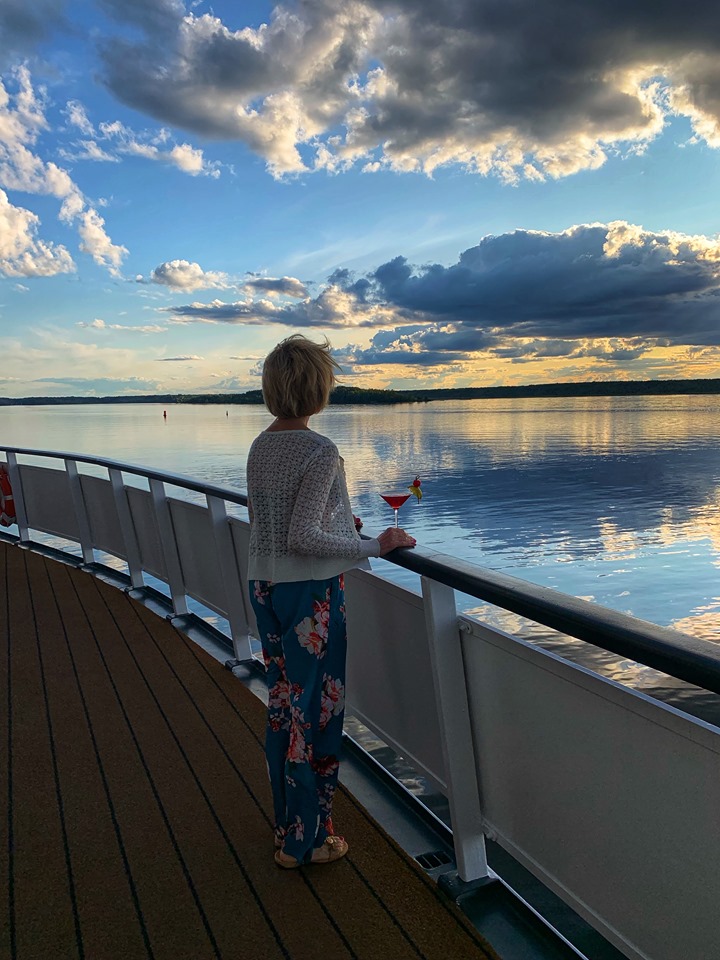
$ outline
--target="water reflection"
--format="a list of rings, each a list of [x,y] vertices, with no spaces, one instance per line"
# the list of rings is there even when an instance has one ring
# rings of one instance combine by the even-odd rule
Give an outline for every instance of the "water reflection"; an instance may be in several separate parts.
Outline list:
[[[716,573],[720,563],[720,397],[620,397],[443,402],[387,407],[332,407],[315,420],[314,427],[335,439],[345,459],[354,508],[365,520],[365,532],[374,532],[391,523],[391,512],[378,493],[407,486],[417,472],[423,478],[423,502],[410,501],[401,509],[401,519],[424,546],[714,641],[720,637],[720,604]],[[159,467],[241,489],[245,487],[245,462],[250,442],[271,419],[262,408],[220,406],[169,405],[166,422],[158,405],[111,405],[84,407],[15,407],[2,409],[3,443],[86,452]],[[376,564],[383,574],[405,584],[417,585],[412,573],[384,564]],[[643,670],[634,670],[634,682],[643,683]],[[477,608],[477,601],[466,598],[465,609]],[[612,668],[618,675],[629,671],[617,663]],[[555,641],[533,635],[538,642]]]

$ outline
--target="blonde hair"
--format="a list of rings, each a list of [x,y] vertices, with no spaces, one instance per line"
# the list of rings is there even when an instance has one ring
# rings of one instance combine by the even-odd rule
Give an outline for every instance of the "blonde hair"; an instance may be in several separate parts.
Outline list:
[[[330,393],[336,382],[336,370],[341,369],[330,353],[330,342],[326,339],[324,344],[315,343],[301,334],[294,334],[279,343],[267,357],[264,363],[262,377],[262,390],[264,401],[269,411],[278,418],[291,419],[306,417],[319,412],[327,405]]]

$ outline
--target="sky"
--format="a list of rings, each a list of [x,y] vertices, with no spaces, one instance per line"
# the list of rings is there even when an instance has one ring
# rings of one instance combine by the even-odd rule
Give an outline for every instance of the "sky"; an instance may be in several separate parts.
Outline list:
[[[281,5],[256,0],[0,0],[0,397],[238,392],[258,388],[262,359],[275,343],[295,332],[331,342],[346,385],[397,388],[510,385],[566,381],[720,377],[720,4],[595,0],[302,0]]]

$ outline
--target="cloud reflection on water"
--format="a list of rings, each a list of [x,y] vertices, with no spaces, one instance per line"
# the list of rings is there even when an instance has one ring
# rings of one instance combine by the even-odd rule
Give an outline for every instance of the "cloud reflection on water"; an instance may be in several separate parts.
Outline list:
[[[401,509],[401,520],[424,547],[445,553],[716,642],[720,636],[720,600],[716,584],[720,561],[720,396],[575,398],[445,402],[387,407],[331,407],[311,424],[335,440],[345,460],[354,510],[365,520],[364,532],[374,533],[391,523],[391,513],[378,494],[410,483],[417,472],[423,478],[423,503],[409,502]],[[166,423],[158,405],[108,406],[98,407],[7,408],[4,412],[4,443],[92,453],[150,465],[244,490],[246,453],[253,438],[271,420],[262,408],[231,407],[227,418],[224,407],[171,405]],[[608,674],[637,685],[651,682],[648,669],[610,663],[606,653],[588,654],[593,664],[615,672]],[[417,589],[417,578],[403,569],[376,562],[382,574]],[[510,624],[523,635],[542,643],[543,629]],[[562,641],[569,657],[580,641]],[[477,607],[477,601],[461,598],[462,609]]]

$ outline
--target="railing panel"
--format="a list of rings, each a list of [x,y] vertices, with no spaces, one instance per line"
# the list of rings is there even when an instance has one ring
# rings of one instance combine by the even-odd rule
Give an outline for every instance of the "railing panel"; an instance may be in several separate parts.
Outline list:
[[[253,609],[249,599],[248,588],[248,553],[250,530],[249,522],[230,517],[229,523],[242,591],[242,596],[246,619],[250,633],[255,637],[259,639],[257,624]]]
[[[89,521],[93,547],[126,560],[125,547],[110,480],[85,475],[81,475],[80,482]]]
[[[160,580],[167,582],[168,576],[156,521],[152,497],[149,492],[129,485],[126,489],[129,507],[138,543],[143,570]]]
[[[489,833],[629,957],[668,960],[717,956],[717,903],[720,892],[720,731],[532,645],[473,623],[463,640],[467,688],[484,816]]]
[[[19,468],[28,523],[31,528],[79,542],[80,535],[68,479],[65,471],[52,468],[21,464]]]
[[[345,575],[348,636],[347,683],[348,710],[424,774],[437,789],[446,792],[446,780],[422,597],[367,572],[353,570]]]
[[[209,511],[204,507],[170,498],[168,502],[177,544],[187,594],[222,616],[227,617],[225,593],[222,575],[219,564]]]

